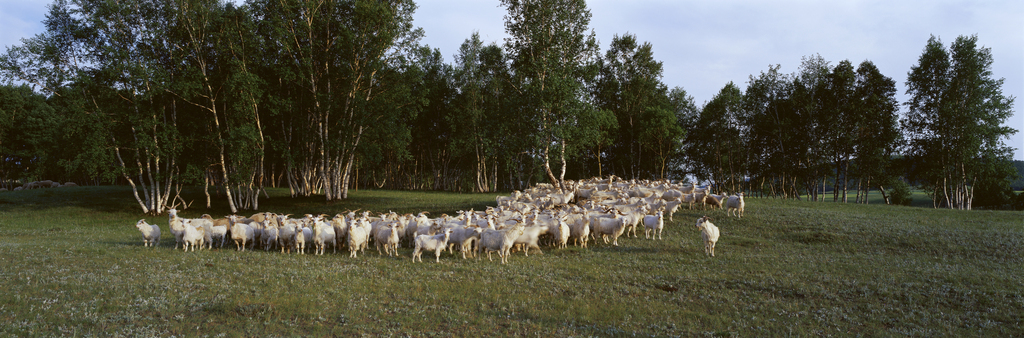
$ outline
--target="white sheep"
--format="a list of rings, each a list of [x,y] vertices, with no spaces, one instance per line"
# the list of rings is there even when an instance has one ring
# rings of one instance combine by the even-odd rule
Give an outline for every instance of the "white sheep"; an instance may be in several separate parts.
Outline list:
[[[380,247],[383,246],[385,251],[389,256],[397,255],[397,248],[400,240],[399,235],[398,223],[390,223],[379,227],[374,235],[375,247],[378,251],[378,255],[382,255],[380,251]]]
[[[146,222],[145,219],[143,219],[137,222],[136,226],[142,234],[144,243],[144,246],[152,246],[154,247],[159,245],[160,238],[161,234],[160,229],[157,225],[151,225]]]
[[[436,262],[439,263],[439,258],[441,253],[447,246],[448,241],[452,232],[452,229],[445,229],[443,233],[431,236],[429,235],[420,235],[415,238],[415,247],[412,256],[414,263],[418,257],[420,262],[422,262],[421,256],[423,251],[434,251],[435,253]]]
[[[574,245],[586,248],[590,233],[590,217],[584,214],[571,214],[566,217],[566,223],[570,229],[570,238],[574,238]]]
[[[660,209],[653,215],[648,215],[644,216],[645,234],[645,238],[649,238],[654,239],[655,235],[657,236],[657,239],[662,239],[661,236],[664,226],[664,209]],[[650,234],[650,237],[647,235]]]
[[[206,237],[204,226],[192,226],[192,219],[184,219],[182,223],[184,227],[183,239],[184,245],[183,247],[185,252],[189,252],[188,248],[191,247],[193,252],[195,251],[197,247],[201,250]]]
[[[528,257],[529,250],[533,248],[543,254],[538,244],[539,238],[542,235],[548,233],[549,228],[545,226],[533,226],[529,227],[525,227],[523,233],[515,239],[514,244],[516,246],[522,246],[526,256]]]
[[[265,251],[268,251],[274,247],[274,245],[278,243],[279,227],[274,224],[271,220],[265,220],[263,224],[264,228],[262,232],[262,237],[263,247]]]
[[[566,248],[568,240],[571,234],[571,230],[566,221],[566,216],[562,215],[559,219],[557,229],[553,234],[556,248]]]
[[[364,217],[360,219],[354,219],[350,222],[348,230],[348,245],[350,252],[350,257],[357,257],[357,251],[365,250],[369,236],[370,229],[360,223],[368,223]]]
[[[498,230],[490,229],[483,232],[479,243],[478,250],[483,250],[487,253],[489,261],[491,259],[490,252],[497,251],[503,265],[505,264],[515,240],[523,233],[525,227],[520,221],[508,228],[503,230]]]
[[[731,215],[734,209],[738,218],[742,218],[744,211],[744,207],[745,205],[743,197],[743,192],[741,192],[736,195],[729,197],[726,204],[727,208],[727,215]]]
[[[327,244],[331,245],[335,254],[337,251],[336,235],[334,231],[334,227],[327,225],[319,216],[314,219],[312,235],[315,246],[315,253],[319,255],[323,255]],[[304,234],[299,233],[295,237],[304,236]]]
[[[463,259],[466,259],[467,251],[472,258],[474,254],[473,249],[474,243],[478,242],[483,231],[483,229],[479,227],[464,227],[462,228],[456,228],[452,229],[452,234],[449,240],[449,253],[451,253],[452,247],[459,246]]]
[[[709,217],[705,216],[698,219],[696,223],[696,227],[701,230],[701,236],[703,240],[706,254],[714,257],[715,246],[720,234],[718,227],[711,223]]]
[[[618,246],[617,240],[623,233],[626,227],[625,219],[617,212],[619,211],[613,209],[611,217],[591,217],[591,223],[593,226],[593,232],[595,236],[600,234],[605,243],[608,244],[608,237],[612,237],[612,243],[614,246]]]
[[[175,237],[175,245],[174,249],[178,249],[177,248],[180,243],[184,249],[184,244],[183,237],[185,229],[183,225],[183,219],[177,216],[177,210],[172,208],[173,209],[168,209],[169,227],[170,230]]]
[[[255,244],[254,229],[249,224],[239,223],[235,223],[231,230],[231,236],[236,245],[236,250],[245,251],[245,245],[249,242],[251,250]]]

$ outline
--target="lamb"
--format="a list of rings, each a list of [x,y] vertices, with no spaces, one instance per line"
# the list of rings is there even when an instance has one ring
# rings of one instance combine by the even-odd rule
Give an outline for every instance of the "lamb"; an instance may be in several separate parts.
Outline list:
[[[63,184],[62,187],[78,187],[78,185],[74,182],[67,182]]]
[[[143,219],[137,222],[136,226],[142,234],[143,238],[144,246],[158,246],[161,234],[159,227],[156,225],[151,225],[146,222],[145,219]]]
[[[644,216],[645,234],[645,238],[649,238],[654,239],[656,234],[658,239],[662,239],[661,236],[664,226],[663,215],[664,217],[664,209],[660,209],[653,215],[648,215]],[[650,232],[650,237],[647,236]]]
[[[447,243],[453,230],[449,228],[444,230],[443,234],[433,235],[434,236],[424,235],[420,235],[415,238],[415,247],[412,255],[414,263],[418,257],[421,263],[422,261],[422,251],[428,251],[433,250],[435,253],[436,262],[439,263],[439,257],[442,251],[447,247]]]
[[[741,192],[736,195],[729,197],[726,204],[727,208],[727,215],[731,215],[733,210],[735,209],[737,218],[742,218],[743,213],[745,204],[743,198],[743,192]]]
[[[518,222],[508,229],[500,230],[496,230],[490,229],[483,232],[479,243],[478,250],[483,250],[487,253],[489,261],[491,259],[490,252],[497,251],[503,265],[507,262],[509,252],[514,242],[523,232],[525,228],[521,222]]]
[[[254,247],[255,243],[254,230],[249,224],[239,223],[235,223],[231,231],[231,236],[236,245],[236,250],[244,251],[246,243],[250,243],[250,250]]]
[[[331,244],[335,254],[337,249],[336,235],[333,226],[328,226],[319,216],[314,219],[312,232],[315,249],[315,254],[322,255],[324,254],[326,245]],[[297,232],[296,237],[303,236],[305,235]]]
[[[355,219],[351,220],[348,230],[348,245],[350,252],[350,257],[357,257],[357,251],[365,250],[369,236],[369,229],[358,223],[365,223],[365,217],[357,220]]]
[[[197,247],[201,250],[206,236],[204,227],[200,226],[192,226],[192,219],[184,219],[182,223],[184,227],[183,240],[184,244],[183,247],[185,252],[188,252],[188,248],[191,246],[193,253]]]
[[[312,231],[305,227],[300,227],[295,229],[294,239],[292,242],[294,248],[298,254],[304,254],[305,249],[307,240],[312,241],[313,237]],[[306,236],[305,231],[309,231],[309,237]],[[315,223],[313,227],[316,227]]]
[[[696,227],[701,230],[701,234],[704,244],[706,256],[707,255],[714,257],[715,246],[720,234],[719,230],[715,225],[710,222],[710,218],[704,216],[696,221]]]

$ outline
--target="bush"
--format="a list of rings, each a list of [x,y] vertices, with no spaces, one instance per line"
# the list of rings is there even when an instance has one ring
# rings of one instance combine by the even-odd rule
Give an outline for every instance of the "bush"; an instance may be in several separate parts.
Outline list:
[[[1013,200],[1012,206],[1011,206],[1013,210],[1024,210],[1024,192],[1022,192],[1018,194],[1017,193]]]
[[[903,179],[898,179],[893,183],[893,187],[890,198],[891,205],[900,205],[909,206],[912,200],[911,197],[912,192],[910,187]]]

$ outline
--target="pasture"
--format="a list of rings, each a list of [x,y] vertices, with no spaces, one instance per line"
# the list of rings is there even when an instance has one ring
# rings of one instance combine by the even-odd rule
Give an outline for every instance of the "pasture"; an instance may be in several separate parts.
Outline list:
[[[0,336],[224,336],[514,336],[894,336],[1024,336],[1024,213],[1004,211],[955,211],[924,208],[790,201],[747,197],[746,218],[727,218],[724,211],[680,210],[666,226],[663,241],[621,237],[619,248],[598,242],[589,248],[544,249],[544,254],[514,253],[508,264],[443,254],[440,262],[411,263],[409,247],[400,248],[401,258],[380,257],[372,248],[355,259],[342,252],[320,256],[258,251],[235,252],[234,247],[185,253],[175,249],[165,216],[143,217],[126,187],[83,187],[0,193],[0,286]],[[289,199],[287,189],[270,189],[271,198],[261,200],[261,211],[332,214],[358,208],[379,211],[447,213],[494,204],[494,194],[372,191],[352,191],[350,200],[326,204],[320,197]],[[706,213],[721,230],[715,258],[706,257],[694,221]],[[183,214],[184,218],[209,213],[218,217],[228,214],[221,197],[214,199],[214,210],[204,209],[200,191],[189,191],[184,199],[198,201]],[[159,248],[144,248],[135,222],[142,218],[160,226],[163,233]]]

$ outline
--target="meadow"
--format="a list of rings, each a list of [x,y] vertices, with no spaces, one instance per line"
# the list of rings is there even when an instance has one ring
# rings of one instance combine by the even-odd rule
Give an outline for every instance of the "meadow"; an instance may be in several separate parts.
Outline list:
[[[515,253],[508,264],[443,254],[440,262],[411,263],[411,248],[400,248],[401,258],[381,257],[372,248],[355,259],[342,252],[320,256],[259,251],[235,252],[234,247],[185,253],[174,249],[166,215],[146,217],[139,212],[127,187],[82,187],[0,193],[0,286],[0,336],[358,336],[699,336],[1023,336],[1024,303],[1024,213],[1007,211],[958,211],[911,207],[747,198],[746,218],[727,218],[724,211],[680,210],[666,226],[663,240],[621,239],[618,247],[598,243],[588,248],[544,249],[543,254]],[[466,194],[354,190],[349,200],[328,204],[320,198],[289,198],[287,189],[270,189],[271,198],[261,200],[261,211],[332,214],[351,209],[439,214],[494,205],[494,194]],[[722,231],[714,259],[706,256],[694,220],[706,213]],[[145,248],[134,222],[144,218],[160,226],[164,236],[158,248]],[[204,209],[200,191],[190,189],[184,197],[197,200],[182,216],[227,215],[227,210],[218,197],[212,210]]]

